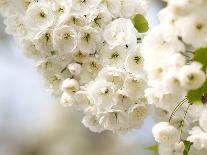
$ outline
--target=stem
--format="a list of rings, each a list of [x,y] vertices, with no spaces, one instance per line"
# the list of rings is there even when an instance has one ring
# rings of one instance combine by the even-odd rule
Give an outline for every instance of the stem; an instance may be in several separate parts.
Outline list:
[[[190,107],[192,104],[190,102],[186,110],[185,109],[185,113],[183,119],[181,123],[180,130],[180,138],[183,132],[184,123],[187,116],[188,111]]]
[[[169,122],[170,123],[172,119],[175,114],[179,109],[187,100],[187,98],[184,98],[184,99],[180,101],[173,111],[170,117]]]

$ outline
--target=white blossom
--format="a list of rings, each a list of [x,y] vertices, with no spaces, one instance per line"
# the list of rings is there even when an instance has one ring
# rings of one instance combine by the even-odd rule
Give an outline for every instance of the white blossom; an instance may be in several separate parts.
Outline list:
[[[74,28],[69,26],[64,25],[64,26],[59,27],[55,29],[53,33],[54,37],[53,41],[55,49],[59,51],[64,53],[68,53],[73,52],[74,48],[75,49],[77,45],[77,34]]]
[[[121,18],[120,18],[113,21],[109,24],[106,27],[104,31],[104,38],[107,43],[111,46],[113,47],[121,45],[127,45],[125,44],[131,45],[135,45],[136,43],[136,31],[131,21],[132,20]]]
[[[206,79],[206,75],[205,74],[201,69],[201,65],[197,63],[192,63],[191,65],[187,65],[183,66],[180,70],[180,77],[181,85],[187,89],[196,89],[202,86]]]
[[[79,91],[79,83],[74,79],[67,79],[63,81],[62,85],[62,89],[63,91],[68,93],[68,94],[76,92],[78,89]]]
[[[161,122],[157,124],[153,127],[152,131],[153,135],[154,136],[156,141],[163,144],[174,144],[179,141],[180,135],[179,136],[179,131],[173,126],[166,122]]]
[[[43,3],[39,2],[41,3],[34,3],[34,4],[29,6],[28,10],[26,12],[26,17],[28,21],[32,27],[32,28],[37,29],[44,29],[49,27],[52,26],[52,25],[54,21],[54,14],[51,9],[47,4],[48,3]]]

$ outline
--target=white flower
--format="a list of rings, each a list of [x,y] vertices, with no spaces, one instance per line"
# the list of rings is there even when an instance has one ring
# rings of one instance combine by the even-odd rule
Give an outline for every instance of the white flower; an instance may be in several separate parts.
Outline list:
[[[195,8],[193,8],[193,3],[195,2],[187,0],[179,1],[174,1],[170,0],[169,3],[169,10],[173,12],[174,14],[182,16],[187,15],[189,13],[190,13],[191,10]]]
[[[128,113],[130,127],[136,127],[141,125],[142,124],[144,119],[147,115],[147,105],[138,103],[136,104],[130,108],[129,112]]]
[[[75,61],[80,63],[84,63],[88,62],[89,58],[87,54],[78,49],[75,49],[72,56]]]
[[[172,55],[171,58],[170,60],[169,58],[170,66],[174,67],[179,68],[185,65],[186,61],[185,56],[183,56],[183,55],[179,53],[176,53]]]
[[[177,25],[181,38],[182,36],[183,41],[187,43],[187,44],[191,44],[193,47],[198,48],[202,47],[206,47],[207,43],[207,37],[206,39],[207,33],[207,17],[201,14],[194,14],[190,16],[186,16],[186,17],[179,20],[178,21],[176,24],[176,27]],[[190,25],[187,23],[191,23]]]
[[[25,40],[21,41],[20,45],[23,49],[24,53],[27,57],[37,59],[41,57],[41,52],[38,50],[33,42],[29,40]]]
[[[206,75],[205,74],[201,69],[201,65],[195,62],[193,63],[192,64],[183,66],[180,71],[180,77],[181,85],[187,89],[189,90],[196,89],[202,86],[206,79]]]
[[[62,89],[63,91],[69,93],[67,94],[73,93],[79,90],[79,83],[74,79],[67,79],[63,81],[62,85]]]
[[[120,16],[121,12],[120,14],[121,6],[121,1],[119,0],[105,0],[103,1],[106,6],[113,15],[113,16],[118,17],[116,16]]]
[[[101,0],[73,0],[72,3],[73,6],[72,9],[79,14],[83,14],[84,15],[89,13],[93,10],[97,8]]]
[[[100,113],[98,117],[99,119],[99,123],[107,130],[117,130],[121,128],[124,128],[126,126],[127,118],[127,113],[123,112],[124,111],[115,110],[113,111],[106,112],[104,113]]]
[[[207,133],[203,131],[200,127],[195,127],[189,132],[190,134],[190,136],[186,139],[191,142],[192,142],[194,147],[199,150],[206,148],[207,148]]]
[[[91,112],[94,108],[94,104],[89,97],[88,93],[85,91],[79,91],[77,92],[76,92],[74,96],[76,103],[74,106],[76,109],[86,112]]]
[[[72,63],[68,65],[68,68],[71,73],[71,74],[76,75],[80,74],[82,69],[81,65],[77,63]]]
[[[170,60],[173,54],[180,52],[184,52],[185,51],[185,47],[183,43],[182,42],[178,40],[178,38],[174,33],[173,29],[169,28],[166,29],[165,25],[159,25],[151,30],[148,35],[144,38],[141,52],[144,59],[145,65],[145,69],[149,72],[154,68],[161,67],[163,68],[168,66],[172,62],[168,60]]]
[[[61,101],[60,101],[62,105],[66,107],[71,106],[76,103],[75,102],[75,101],[72,95],[67,93],[63,93],[61,97]]]
[[[117,46],[113,48],[111,48],[107,45],[103,47],[101,51],[102,56],[101,59],[103,66],[114,66],[118,68],[119,68],[123,67],[127,54],[128,50],[126,46]]]
[[[22,9],[24,13],[25,13],[29,6],[33,4],[33,3],[37,3],[39,1],[35,0],[20,0],[13,2],[14,4],[12,5],[16,5],[15,6],[20,8],[18,9],[22,11]]]
[[[176,143],[172,145],[160,144],[159,147],[159,155],[183,155],[183,152],[185,147],[183,142],[181,142],[177,143],[179,142]]]
[[[29,22],[31,27],[35,29],[45,29],[51,26],[52,26],[52,25],[54,21],[54,15],[52,11],[48,5],[47,7],[47,3],[43,3],[39,2],[41,3],[35,3],[29,6],[28,10],[26,12],[26,17],[28,21]]]
[[[100,133],[100,132],[104,131],[104,129],[99,123],[99,121],[95,115],[87,114],[86,114],[83,119],[82,122],[84,125],[84,126],[88,127],[91,131]]]
[[[47,29],[43,31],[41,31],[35,36],[33,41],[38,50],[42,51],[44,53],[54,51],[53,44],[53,34],[52,30],[48,29]]]
[[[120,0],[121,2],[121,9],[120,11],[122,16],[126,18],[129,18],[137,14],[144,14],[146,12],[147,6],[145,1],[129,0]]]
[[[4,22],[6,26],[6,32],[9,34],[13,35],[17,37],[24,37],[26,36],[28,32],[28,27],[27,29],[26,23],[23,16],[19,14],[14,14],[12,15],[7,17],[5,21]]]
[[[115,95],[114,89],[114,85],[111,83],[104,80],[99,80],[92,82],[87,86],[86,90],[89,94],[91,99],[96,105],[97,111],[101,111],[100,112],[110,109],[115,103],[114,100],[115,100],[113,96]]]
[[[180,91],[176,92],[171,92],[168,90],[164,89],[163,90],[161,86],[156,86],[158,87],[149,88],[145,90],[145,97],[147,97],[148,103],[151,104],[152,104],[159,108],[166,110],[171,110],[173,106],[174,108],[178,102],[182,100],[185,96],[186,95],[185,92]]]
[[[116,101],[115,99],[116,105],[113,106],[113,109],[117,109],[126,111],[130,110],[128,109],[135,104],[131,98],[125,95],[127,94],[123,91],[121,90],[118,90],[117,92]]]
[[[199,119],[199,124],[201,128],[207,132],[207,108],[206,110],[207,107],[205,106],[202,113],[201,114],[201,115]]]
[[[75,29],[72,27],[64,25],[65,26],[58,27],[54,30],[53,34],[54,38],[53,36],[53,41],[55,49],[56,49],[60,52],[67,53],[74,52],[72,51],[76,48],[77,44],[77,35]]]
[[[121,18],[120,18],[113,21],[109,24],[106,27],[104,31],[104,38],[107,43],[111,46],[113,47],[121,45],[130,45],[135,46],[136,44],[136,31],[131,21],[132,20]]]
[[[88,58],[86,62],[84,62],[82,66],[81,73],[79,75],[80,78],[79,81],[81,85],[85,84],[95,79],[99,71],[101,70],[102,66],[101,66],[99,61],[96,59],[92,58],[90,59],[87,57]]]
[[[89,54],[94,54],[98,48],[101,40],[101,38],[97,30],[93,28],[89,27],[85,27],[83,28],[82,28],[79,34],[79,49],[83,52]]]
[[[181,82],[179,78],[179,70],[175,70],[175,71],[168,72],[164,78],[163,76],[163,80],[162,83],[166,90],[169,90],[171,92],[181,92],[181,94],[184,90],[181,85]]]
[[[79,15],[74,13],[70,13],[65,19],[63,22],[65,24],[76,27],[76,28],[86,26],[87,22],[87,18],[83,15]]]
[[[63,22],[64,19],[65,21],[65,19],[69,14],[71,10],[72,4],[72,0],[54,0],[53,5],[52,3],[52,8],[55,13],[56,17],[56,21],[59,23]]]
[[[105,67],[99,72],[98,77],[98,78],[102,78],[109,82],[113,83],[116,89],[118,89],[122,87],[124,82],[125,76],[125,71],[121,69],[117,69],[116,67]]]
[[[167,122],[161,122],[157,124],[153,127],[152,132],[154,137],[157,142],[164,144],[174,144],[179,141],[179,132],[175,127],[171,125]]]
[[[112,21],[112,16],[111,14],[106,7],[102,6],[93,12],[91,12],[91,16],[90,14],[89,18],[91,21],[92,22],[91,25],[95,27],[104,28],[108,23]]]
[[[139,51],[139,49],[137,46],[137,50],[136,48],[135,52],[130,53],[127,57],[127,58],[125,62],[125,67],[128,72],[135,74],[143,74],[144,72],[143,68],[144,66],[143,61],[144,61]]]
[[[127,96],[131,97],[133,99],[143,98],[144,96],[144,90],[146,89],[147,85],[146,80],[141,77],[137,76],[137,77],[130,75],[125,79],[124,83],[123,88],[126,92]]]

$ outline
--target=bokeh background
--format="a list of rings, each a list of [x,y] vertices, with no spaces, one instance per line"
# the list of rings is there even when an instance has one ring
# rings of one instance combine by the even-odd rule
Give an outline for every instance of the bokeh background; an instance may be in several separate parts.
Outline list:
[[[0,155],[153,155],[144,148],[154,144],[151,132],[151,128],[153,124],[152,118],[148,117],[143,127],[140,129],[132,131],[126,134],[116,134],[109,132],[105,132],[101,134],[92,133],[81,124],[81,120],[82,114],[69,108],[64,108],[58,104],[45,88],[44,81],[40,75],[36,71],[34,67],[34,62],[24,56],[11,36],[5,35],[4,28],[3,19],[0,17]],[[162,6],[157,0],[149,0],[150,7],[149,10],[148,19],[151,27],[157,24],[157,18],[156,14]]]

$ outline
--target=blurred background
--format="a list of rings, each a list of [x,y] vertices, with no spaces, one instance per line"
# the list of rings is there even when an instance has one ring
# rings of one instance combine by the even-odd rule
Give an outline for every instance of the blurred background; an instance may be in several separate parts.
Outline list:
[[[92,133],[81,124],[82,114],[72,109],[65,108],[55,102],[55,98],[51,97],[45,88],[43,79],[41,77],[35,70],[33,61],[24,57],[21,51],[17,46],[12,37],[5,34],[4,29],[3,19],[0,17],[0,155],[151,155],[151,153],[144,148],[154,144],[151,132],[151,129],[153,122],[150,117],[146,120],[144,125],[141,129],[132,131],[126,134],[116,134],[109,132],[105,132],[101,134]],[[150,0],[149,2],[151,6],[148,16],[150,27],[154,26],[157,22],[156,12],[163,6],[155,0]]]

